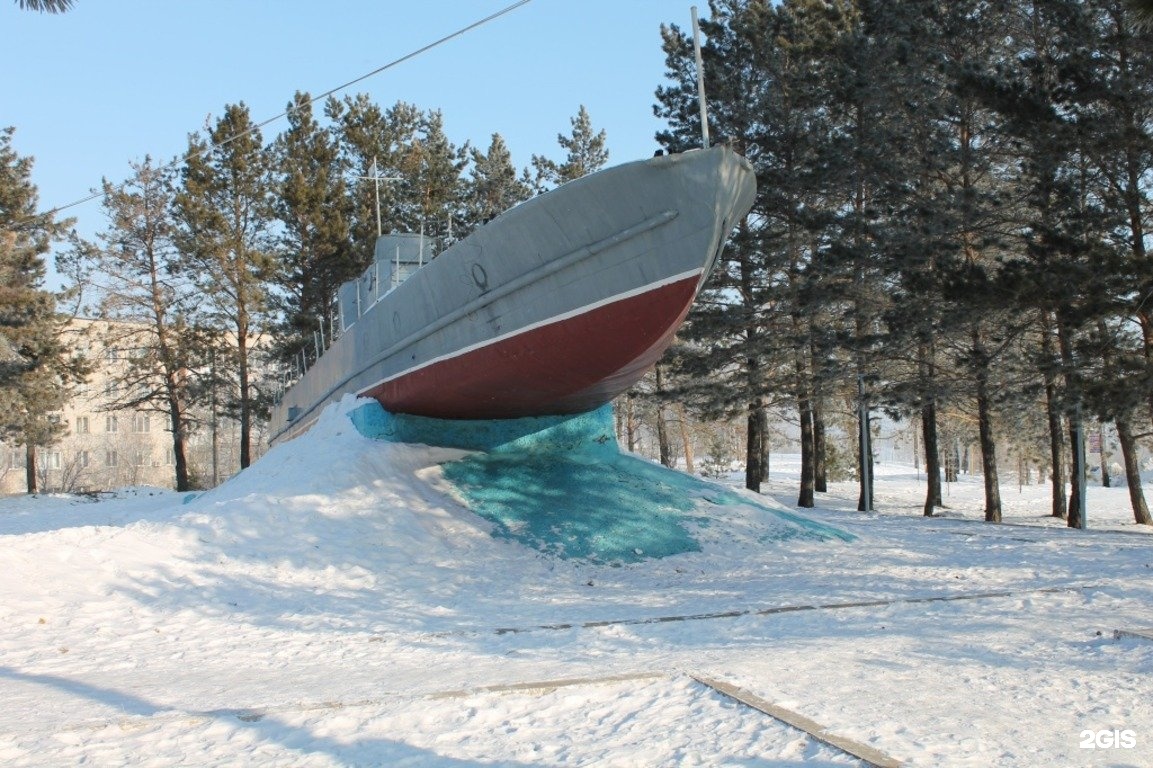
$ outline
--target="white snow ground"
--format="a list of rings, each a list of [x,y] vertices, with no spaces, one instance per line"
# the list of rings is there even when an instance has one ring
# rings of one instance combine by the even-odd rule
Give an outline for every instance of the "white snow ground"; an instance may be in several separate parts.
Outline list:
[[[789,766],[860,765],[858,760],[695,682],[693,674],[726,681],[913,766],[1153,766],[1153,641],[1114,638],[1113,629],[1153,627],[1153,533],[1132,524],[1125,489],[1091,488],[1088,532],[1070,531],[1046,517],[1048,486],[1003,486],[1007,525],[984,524],[979,477],[949,486],[946,518],[920,518],[921,485],[911,467],[878,465],[876,514],[856,513],[854,485],[836,486],[811,516],[857,535],[857,541],[757,543],[759,523],[746,508],[710,527],[701,552],[615,567],[552,559],[488,535],[486,524],[438,492],[436,462],[449,452],[368,441],[334,409],[307,436],[275,449],[240,477],[188,503],[177,493],[138,490],[95,503],[64,497],[0,499],[0,763],[7,765],[387,766],[406,765]],[[786,506],[795,499],[795,466],[775,455],[769,493]],[[1131,732],[1133,746],[1106,746],[1098,731]],[[835,604],[892,601],[853,608]]]

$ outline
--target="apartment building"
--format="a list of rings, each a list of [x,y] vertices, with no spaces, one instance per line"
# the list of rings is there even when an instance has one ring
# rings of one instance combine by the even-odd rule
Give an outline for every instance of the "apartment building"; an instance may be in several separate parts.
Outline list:
[[[132,395],[123,391],[122,374],[126,370],[128,355],[145,344],[151,329],[127,323],[75,318],[66,330],[72,346],[93,364],[88,381],[77,388],[71,401],[55,416],[66,426],[65,436],[55,445],[38,448],[35,466],[40,491],[89,492],[132,486],[174,487],[175,477],[171,427],[166,414],[156,409],[119,407]],[[235,423],[206,413],[205,423],[210,425],[191,436],[187,451],[191,472],[201,486],[225,479],[238,470],[238,437]],[[26,448],[0,442],[0,493],[18,493],[26,491]]]

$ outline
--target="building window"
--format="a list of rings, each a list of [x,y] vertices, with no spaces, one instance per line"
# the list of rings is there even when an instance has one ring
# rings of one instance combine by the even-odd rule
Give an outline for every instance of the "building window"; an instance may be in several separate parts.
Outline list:
[[[135,413],[133,416],[133,431],[137,433],[148,433],[150,430],[150,417],[148,414],[140,413]]]
[[[106,432],[113,433],[118,432],[118,416],[114,414],[110,414],[106,416]]]
[[[114,467],[118,466],[118,456],[116,451],[112,450],[108,450],[106,453],[106,466],[110,467]]]
[[[144,451],[137,451],[135,454],[135,462],[136,466],[147,466],[148,453]]]
[[[42,452],[39,457],[39,462],[42,470],[56,470],[60,469],[61,461],[60,451]]]
[[[10,454],[9,469],[18,469],[24,467],[26,455],[24,451],[13,449]]]
[[[80,468],[86,468],[89,466],[90,458],[88,450],[77,451],[77,463]]]
[[[76,434],[88,434],[90,430],[89,425],[89,417],[85,416],[76,417]]]

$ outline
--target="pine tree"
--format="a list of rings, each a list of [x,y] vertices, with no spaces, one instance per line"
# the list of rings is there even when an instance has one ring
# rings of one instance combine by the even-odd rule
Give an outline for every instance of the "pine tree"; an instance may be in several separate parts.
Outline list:
[[[774,387],[793,393],[801,430],[801,473],[798,506],[815,507],[815,493],[826,491],[827,453],[823,413],[831,389],[841,376],[830,331],[835,327],[826,300],[832,296],[820,290],[826,251],[826,229],[832,222],[827,201],[832,187],[825,173],[834,133],[827,112],[827,81],[839,38],[846,32],[848,20],[843,8],[804,1],[782,4],[773,19],[766,6],[758,5],[758,17],[771,25],[756,33],[761,43],[756,57],[778,73],[767,94],[771,108],[762,112],[768,118],[755,143],[767,162],[758,183],[764,191],[766,219],[761,228],[762,250],[778,256],[770,284],[778,286],[777,301],[783,324],[770,329],[767,337],[780,340],[776,351],[771,349],[765,354],[792,360],[792,373]]]
[[[63,320],[56,312],[56,295],[43,289],[46,268],[44,258],[54,241],[61,239],[69,222],[56,222],[51,215],[37,215],[38,194],[31,180],[32,158],[19,156],[12,147],[13,128],[0,129],[0,438],[25,445],[27,489],[30,494],[37,491],[36,448],[53,444],[67,430],[56,414],[67,400],[71,385],[83,379],[84,366],[62,343]]]
[[[1134,518],[1140,524],[1152,523],[1141,486],[1134,425],[1142,408],[1153,412],[1153,317],[1144,299],[1153,292],[1153,269],[1146,248],[1146,211],[1150,203],[1147,185],[1142,181],[1153,164],[1153,132],[1149,129],[1153,94],[1153,43],[1146,34],[1134,34],[1123,3],[1118,0],[1098,0],[1087,4],[1090,16],[1081,45],[1096,52],[1091,65],[1082,67],[1073,87],[1080,105],[1081,134],[1086,157],[1082,159],[1083,197],[1104,202],[1098,216],[1084,219],[1097,231],[1081,237],[1094,247],[1084,256],[1092,265],[1094,278],[1088,285],[1098,291],[1096,299],[1083,305],[1095,308],[1094,331],[1083,336],[1081,356],[1099,360],[1100,375],[1084,376],[1086,399],[1098,418],[1116,423]],[[1141,331],[1138,336],[1124,331],[1135,324]],[[1088,214],[1098,209],[1095,204],[1081,206]]]
[[[409,153],[420,132],[424,116],[417,107],[400,101],[385,111],[363,94],[341,100],[330,98],[325,105],[326,116],[332,121],[343,167],[355,176],[350,234],[356,262],[365,267],[372,261],[377,234],[397,231],[411,231],[412,222],[418,226],[422,216],[417,211],[413,180],[408,175],[411,171]]]
[[[204,297],[206,312],[223,346],[218,361],[233,380],[230,404],[240,424],[240,466],[245,469],[252,461],[252,432],[259,410],[259,392],[255,386],[253,342],[261,332],[268,308],[268,286],[273,263],[268,233],[272,215],[269,197],[272,187],[269,156],[244,104],[226,106],[224,114],[206,136],[191,135],[173,208],[177,220],[176,242],[184,258],[183,268],[189,271]]]
[[[594,132],[591,119],[585,106],[581,105],[576,117],[571,119],[572,131],[569,136],[558,134],[557,139],[559,146],[567,152],[566,158],[561,164],[539,155],[533,155],[532,164],[536,171],[536,186],[539,192],[549,185],[556,186],[589,174],[604,167],[609,158],[605,131]]]
[[[1104,212],[1091,188],[1093,183],[1087,161],[1093,132],[1089,93],[1079,84],[1091,79],[1095,68],[1090,15],[1085,4],[1071,0],[1041,2],[1022,0],[1011,5],[1006,37],[1014,48],[984,87],[984,98],[1000,112],[1005,132],[1017,146],[1015,162],[1021,194],[1016,224],[1020,244],[1002,266],[989,295],[998,296],[1020,310],[1031,309],[1054,324],[1053,360],[1040,363],[1051,366],[1048,381],[1061,383],[1051,391],[1055,406],[1067,420],[1073,459],[1068,514],[1069,526],[1079,526],[1083,512],[1079,505],[1086,474],[1078,446],[1084,439],[1085,373],[1095,361],[1081,353],[1082,342],[1104,308],[1101,303],[1104,274],[1095,265],[1108,250]]]
[[[892,299],[885,282],[893,249],[891,242],[900,230],[893,226],[892,217],[908,197],[909,157],[905,152],[894,156],[888,149],[907,139],[901,100],[909,98],[906,75],[918,70],[909,41],[906,15],[889,2],[858,2],[840,9],[839,29],[833,39],[828,62],[825,104],[832,126],[831,137],[823,156],[822,183],[828,191],[824,204],[831,220],[824,233],[818,268],[813,274],[816,296],[828,317],[843,317],[832,342],[842,358],[842,380],[861,383],[857,433],[866,438],[871,432],[867,419],[885,376],[880,355],[887,331],[881,320]],[[859,510],[867,507],[875,496],[872,487],[872,453],[865,439],[860,441],[865,450],[858,450]]]
[[[187,443],[196,423],[193,416],[195,379],[206,360],[206,340],[197,322],[199,297],[187,275],[182,271],[175,245],[171,207],[175,192],[172,166],[157,166],[147,156],[143,162],[130,164],[135,174],[124,184],[103,183],[103,205],[109,226],[100,236],[102,246],[77,245],[71,258],[90,275],[99,293],[99,316],[110,322],[106,343],[127,353],[124,367],[110,372],[121,398],[109,405],[113,408],[154,411],[164,416],[171,432],[176,491],[191,490]]]
[[[445,135],[443,115],[439,111],[423,112],[414,106],[400,101],[385,112],[363,95],[338,101],[330,98],[325,110],[334,124],[343,163],[356,176],[351,231],[353,243],[363,264],[371,262],[379,215],[379,232],[421,232],[448,240],[457,238],[456,228],[462,221],[467,230],[466,185],[461,175],[467,163],[468,146],[457,148]]]
[[[1153,270],[1145,252],[1148,169],[1153,147],[1148,131],[1150,43],[1134,33],[1122,0],[1013,0],[937,2],[787,0],[783,3],[713,0],[702,30],[711,127],[753,160],[760,182],[756,206],[694,309],[683,334],[683,371],[713,377],[708,385],[682,387],[702,406],[718,409],[770,392],[795,397],[802,430],[802,504],[809,503],[816,485],[820,403],[845,396],[859,374],[896,414],[919,415],[931,464],[925,514],[940,504],[937,421],[948,411],[973,407],[989,521],[1001,519],[997,443],[1006,439],[1008,424],[1045,424],[1017,412],[1040,407],[1047,410],[1054,469],[1054,514],[1063,514],[1064,419],[1077,441],[1085,418],[1120,418],[1118,432],[1134,437],[1130,421],[1139,408],[1153,414],[1153,321],[1148,321]],[[671,84],[659,88],[656,112],[670,124],[657,138],[673,152],[694,146],[699,130],[691,42],[673,27],[662,30]],[[1142,334],[1117,332],[1127,320]],[[1074,468],[1074,483],[1083,483],[1082,466]]]
[[[743,410],[746,423],[746,487],[758,492],[766,474],[767,426],[767,382],[774,360],[766,356],[763,308],[766,302],[766,265],[753,215],[739,223],[683,328],[677,355],[678,390],[697,410],[712,417],[731,417]],[[710,94],[710,126],[739,149],[748,153],[754,142],[755,113],[763,90],[748,49],[753,36],[737,31],[750,12],[735,3],[710,3],[710,16],[700,22],[706,40],[702,52],[707,89]],[[695,59],[690,37],[674,25],[661,28],[668,78],[673,82],[658,89],[656,113],[670,122],[668,129],[657,134],[658,142],[675,153],[699,145],[701,132],[697,98]]]
[[[313,115],[310,96],[306,93],[297,93],[288,107],[289,127],[273,142],[276,188],[274,210],[282,228],[276,247],[276,282],[279,290],[275,301],[280,318],[276,334],[276,353],[282,362],[292,361],[304,348],[311,348],[318,332],[328,339],[335,335],[337,323],[333,298],[342,283],[356,277],[364,267],[351,241],[350,228],[352,213],[344,166],[333,135],[318,124]]]
[[[483,153],[474,148],[470,150],[471,162],[470,177],[466,183],[466,218],[460,236],[467,234],[468,229],[483,224],[531,196],[531,188],[517,172],[512,162],[511,155],[503,138],[494,132],[487,152]]]
[[[1112,321],[1098,317],[1094,345],[1101,353],[1100,374],[1093,376],[1085,394],[1100,421],[1112,420],[1115,424],[1122,455],[1125,478],[1135,522],[1141,525],[1153,525],[1153,520],[1143,492],[1139,466],[1139,452],[1133,424],[1134,412],[1134,393],[1143,390],[1134,380],[1146,372],[1141,357],[1124,330],[1125,320],[1120,317]],[[1106,468],[1102,461],[1102,477],[1104,482]]]
[[[928,480],[923,511],[928,517],[942,502],[939,421],[944,412],[972,402],[976,405],[987,519],[999,519],[1001,512],[993,406],[1000,382],[994,375],[995,361],[984,338],[985,326],[998,324],[995,306],[973,310],[965,293],[948,288],[968,266],[992,262],[998,253],[996,240],[988,235],[1001,220],[996,163],[1003,149],[992,129],[991,111],[983,107],[964,82],[971,72],[983,70],[997,54],[999,9],[996,2],[943,3],[918,2],[904,41],[911,71],[926,74],[905,79],[900,112],[911,128],[907,140],[911,145],[899,210],[891,223],[890,260],[901,288],[887,313],[893,338],[886,356],[895,356],[897,378],[907,375],[906,406],[911,406],[919,417]]]
[[[411,207],[407,208],[401,224],[406,231],[447,236],[454,220],[462,217],[463,182],[461,175],[465,166],[468,147],[457,148],[445,135],[442,112],[432,111],[422,116],[419,132],[407,149],[401,163],[402,189],[406,191]]]

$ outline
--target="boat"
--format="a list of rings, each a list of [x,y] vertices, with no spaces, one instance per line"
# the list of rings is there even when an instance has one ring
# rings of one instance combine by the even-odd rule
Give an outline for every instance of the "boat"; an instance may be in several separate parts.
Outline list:
[[[330,346],[282,393],[272,411],[270,431],[274,443],[299,434],[316,420],[324,406],[350,393],[376,399],[388,412],[446,419],[498,419],[583,413],[597,409],[631,387],[655,364],[670,344],[718,259],[731,230],[752,209],[756,179],[750,163],[726,145],[719,145],[627,163],[594,173],[520,203],[432,257],[430,240],[422,235],[388,234],[377,239],[373,262],[361,277],[342,286],[337,297],[339,323]]]

